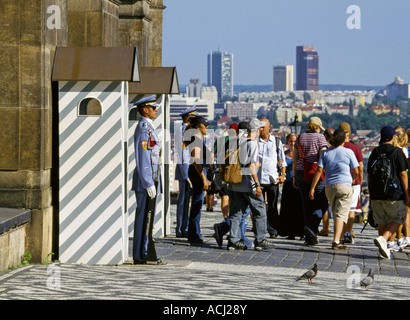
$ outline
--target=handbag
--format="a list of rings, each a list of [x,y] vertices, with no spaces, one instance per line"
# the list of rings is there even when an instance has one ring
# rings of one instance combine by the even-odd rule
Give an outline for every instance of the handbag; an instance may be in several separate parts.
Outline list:
[[[297,139],[300,151],[301,151],[301,156],[303,160],[304,168],[304,180],[307,181],[312,181],[314,176],[316,172],[318,167],[318,163],[316,162],[307,162],[300,143],[300,135]],[[324,173],[323,171],[320,178],[321,182],[325,180]]]

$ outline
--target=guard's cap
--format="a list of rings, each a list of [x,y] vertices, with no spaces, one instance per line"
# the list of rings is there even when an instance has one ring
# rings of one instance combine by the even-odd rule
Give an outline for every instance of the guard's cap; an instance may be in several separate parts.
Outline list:
[[[134,102],[134,106],[150,106],[158,108],[160,107],[160,105],[156,103],[156,96],[154,95],[152,95],[148,97],[145,97],[139,100],[135,103]]]
[[[181,113],[180,114],[181,118],[182,117],[186,115],[190,115],[196,113],[197,109],[196,111],[196,106],[191,106],[193,107],[188,108]]]

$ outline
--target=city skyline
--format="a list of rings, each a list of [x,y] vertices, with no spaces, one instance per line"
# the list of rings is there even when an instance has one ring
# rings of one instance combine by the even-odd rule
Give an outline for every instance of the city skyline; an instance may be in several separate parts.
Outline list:
[[[234,7],[229,0],[165,0],[163,46],[163,66],[177,66],[180,83],[189,83],[190,78],[200,78],[202,83],[207,81],[207,54],[218,49],[235,54],[235,66],[234,85],[272,84],[272,67],[276,65],[296,65],[295,48],[300,45],[313,46],[320,54],[320,84],[329,84],[385,86],[398,76],[410,83],[410,74],[409,61],[410,45],[402,31],[410,29],[410,21],[407,17],[410,2],[403,0],[391,2],[376,0],[370,1],[366,0],[356,1],[356,11],[347,11],[353,5],[351,1],[341,0],[336,3],[322,0],[282,2],[267,0],[260,0],[249,6],[249,1],[236,0]],[[348,23],[356,25],[357,29],[351,28]]]

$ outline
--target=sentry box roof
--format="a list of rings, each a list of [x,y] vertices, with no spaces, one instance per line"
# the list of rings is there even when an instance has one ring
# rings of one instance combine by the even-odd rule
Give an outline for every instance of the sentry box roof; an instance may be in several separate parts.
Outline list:
[[[175,67],[141,67],[140,82],[129,82],[129,93],[132,94],[179,94],[179,86],[178,81],[177,72]]]
[[[52,81],[131,81],[136,82],[140,81],[140,72],[137,48],[133,47],[57,47],[52,75]]]

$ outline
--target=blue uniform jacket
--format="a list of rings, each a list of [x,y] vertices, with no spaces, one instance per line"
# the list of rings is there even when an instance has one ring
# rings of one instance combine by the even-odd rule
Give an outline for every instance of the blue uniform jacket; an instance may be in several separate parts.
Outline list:
[[[175,150],[177,163],[175,173],[175,180],[188,180],[188,172],[190,157],[190,153],[189,148],[183,145],[184,138],[183,137],[187,124],[183,123],[178,129],[175,136]]]
[[[153,127],[146,118],[142,117],[137,126],[134,135],[134,141],[136,165],[133,176],[132,190],[139,192],[144,191],[148,188],[154,185],[155,179],[158,176],[158,182],[157,193],[161,193],[161,181],[159,160],[160,158],[161,147],[159,139]]]

